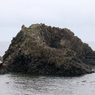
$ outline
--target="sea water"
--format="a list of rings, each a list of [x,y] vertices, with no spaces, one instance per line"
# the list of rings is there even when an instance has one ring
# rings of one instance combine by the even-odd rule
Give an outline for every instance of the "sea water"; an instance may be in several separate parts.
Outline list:
[[[46,76],[42,75],[36,76],[30,74],[16,73],[9,73],[11,74],[0,75],[0,95],[95,95],[95,73],[83,75],[84,76],[70,77],[50,76]],[[9,46],[9,43],[2,42],[4,43],[0,43],[0,55],[1,57],[8,48]]]

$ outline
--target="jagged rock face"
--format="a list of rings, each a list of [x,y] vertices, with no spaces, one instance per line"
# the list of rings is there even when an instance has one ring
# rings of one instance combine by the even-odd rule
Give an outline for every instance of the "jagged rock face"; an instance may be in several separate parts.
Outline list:
[[[95,65],[95,58],[94,56],[95,54],[89,46],[81,41],[78,37],[74,36],[74,33],[67,29],[66,28],[62,29],[57,28],[44,25],[45,24],[36,24],[32,25],[28,28],[26,28],[23,24],[22,29],[12,41],[12,42],[9,48],[3,57],[5,65],[6,64],[8,64],[8,67],[10,71],[15,72],[26,72],[34,74],[44,74],[61,75],[78,75],[87,73],[91,73],[91,69],[89,65]]]

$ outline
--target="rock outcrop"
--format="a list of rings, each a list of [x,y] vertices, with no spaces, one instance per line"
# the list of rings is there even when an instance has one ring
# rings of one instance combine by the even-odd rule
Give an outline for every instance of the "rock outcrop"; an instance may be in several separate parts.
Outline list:
[[[27,72],[33,74],[40,74],[59,75],[79,75],[93,72],[91,66],[94,66],[95,64],[95,52],[90,48],[88,44],[84,43],[76,36],[73,35],[75,34],[68,29],[64,28],[62,29],[54,27],[43,25],[45,24],[35,24],[33,25],[32,25],[28,28],[23,25],[21,31],[16,35],[18,36],[14,37],[8,49],[3,57],[4,64],[7,64],[8,67],[7,67],[9,71],[14,72]]]
[[[9,72],[8,70],[8,66],[7,65],[9,64],[4,64],[3,61],[3,57],[0,56],[0,74],[5,74]]]

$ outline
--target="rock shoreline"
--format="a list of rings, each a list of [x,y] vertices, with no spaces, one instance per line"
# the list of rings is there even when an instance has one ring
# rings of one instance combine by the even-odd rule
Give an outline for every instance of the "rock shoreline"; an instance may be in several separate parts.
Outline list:
[[[28,28],[23,25],[21,31],[16,35],[18,36],[14,37],[8,49],[3,57],[3,64],[6,64],[6,68],[11,72],[25,72],[33,74],[37,74],[52,75],[60,75],[64,76],[79,75],[90,73],[92,73],[93,72],[91,66],[95,66],[95,52],[90,48],[88,44],[84,43],[76,36],[74,36],[74,33],[68,29],[64,28],[62,29],[44,25],[46,24],[34,24],[29,27]]]

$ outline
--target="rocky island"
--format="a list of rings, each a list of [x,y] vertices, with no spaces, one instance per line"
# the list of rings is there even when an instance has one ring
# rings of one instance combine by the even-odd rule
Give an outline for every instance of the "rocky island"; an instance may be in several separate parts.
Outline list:
[[[1,67],[0,68],[5,68],[10,72],[23,72],[33,74],[56,75],[68,76],[75,75],[80,75],[90,73],[92,73],[92,67],[95,66],[95,52],[90,48],[88,44],[84,43],[76,36],[75,36],[73,32],[66,28],[63,28],[63,29],[55,27],[47,26],[44,24],[34,24],[29,27],[28,28],[23,25],[21,30],[17,35],[17,36],[12,39],[14,40],[12,40],[8,50],[6,51],[4,56],[3,57],[3,63]]]

